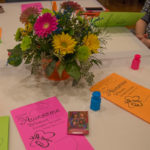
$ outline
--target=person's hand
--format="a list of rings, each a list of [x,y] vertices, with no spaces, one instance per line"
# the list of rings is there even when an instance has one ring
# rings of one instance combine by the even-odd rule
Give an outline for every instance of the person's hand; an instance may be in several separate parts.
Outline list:
[[[150,47],[150,39],[146,38],[142,38],[141,40],[149,49]]]
[[[143,35],[141,34],[136,34],[136,36],[139,40],[143,40],[141,39],[145,38],[143,33]]]

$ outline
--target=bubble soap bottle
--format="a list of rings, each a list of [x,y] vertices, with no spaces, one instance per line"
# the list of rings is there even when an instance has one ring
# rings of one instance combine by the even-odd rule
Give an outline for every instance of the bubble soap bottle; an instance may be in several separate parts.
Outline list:
[[[132,60],[131,68],[134,70],[138,70],[139,68],[140,63],[141,59],[140,61],[141,55],[137,54],[133,57],[135,58]]]

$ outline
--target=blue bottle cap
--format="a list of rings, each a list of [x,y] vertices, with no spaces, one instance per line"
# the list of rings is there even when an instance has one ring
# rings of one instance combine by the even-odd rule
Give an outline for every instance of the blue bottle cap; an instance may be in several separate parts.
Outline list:
[[[101,95],[102,94],[98,91],[94,91],[92,94],[92,96],[96,97],[100,97]]]

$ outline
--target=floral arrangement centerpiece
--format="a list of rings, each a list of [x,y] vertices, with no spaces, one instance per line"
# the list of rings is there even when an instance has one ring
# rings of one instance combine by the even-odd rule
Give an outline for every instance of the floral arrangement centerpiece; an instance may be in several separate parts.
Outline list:
[[[8,60],[8,64],[15,66],[19,66],[23,62],[26,64],[31,64],[32,68],[31,72],[34,73],[43,66],[45,73],[47,77],[52,75],[55,70],[60,78],[60,80],[64,73],[67,74],[66,77],[73,77],[73,85],[77,84],[82,77],[90,84],[92,84],[94,76],[90,69],[94,64],[99,65],[101,64],[101,61],[95,57],[95,53],[96,54],[101,52],[100,41],[98,37],[100,33],[100,29],[94,26],[91,20],[81,15],[83,9],[76,2],[68,1],[61,4],[60,10],[56,11],[48,9],[44,9],[40,12],[35,8],[31,7],[23,11],[20,17],[20,21],[24,24],[24,28],[18,28],[15,36],[15,40],[19,43],[12,49],[8,49],[9,55]]]

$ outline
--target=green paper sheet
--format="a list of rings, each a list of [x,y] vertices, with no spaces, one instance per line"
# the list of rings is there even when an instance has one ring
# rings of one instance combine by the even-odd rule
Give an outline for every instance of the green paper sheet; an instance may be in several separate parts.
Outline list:
[[[9,117],[7,116],[3,116],[5,117],[0,117],[0,150],[8,150],[8,141],[9,127]]]
[[[101,19],[95,18],[94,17],[93,22],[96,26],[103,27],[116,27],[131,26],[135,25],[138,20],[145,15],[145,13],[139,12],[101,12],[99,18]]]

